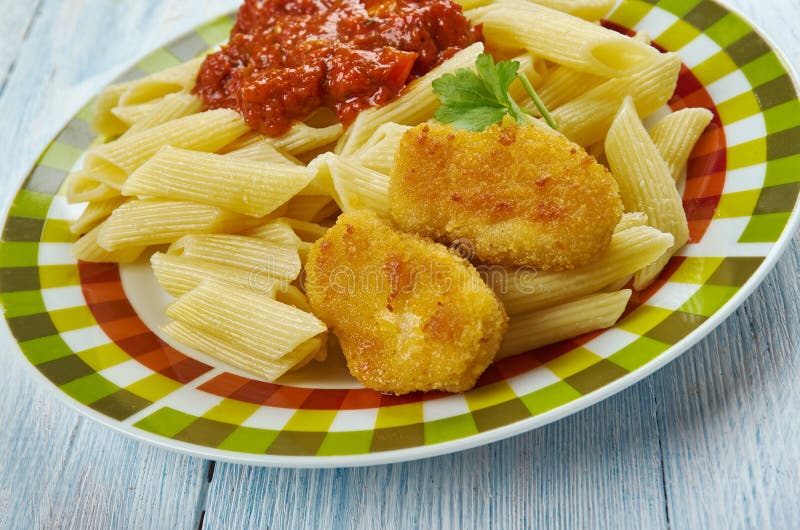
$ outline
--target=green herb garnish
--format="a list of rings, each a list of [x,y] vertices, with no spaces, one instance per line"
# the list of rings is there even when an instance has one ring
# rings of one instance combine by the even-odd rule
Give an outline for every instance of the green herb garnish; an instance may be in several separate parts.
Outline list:
[[[519,123],[526,123],[528,112],[518,106],[509,93],[509,87],[517,77],[549,126],[555,129],[557,125],[526,77],[518,72],[520,64],[518,61],[501,61],[496,64],[490,55],[482,54],[477,57],[475,72],[467,68],[458,69],[452,74],[446,74],[432,82],[433,90],[438,96],[442,104],[434,114],[434,118],[440,122],[450,124],[457,129],[483,131],[489,126],[501,121],[506,114],[510,115]]]

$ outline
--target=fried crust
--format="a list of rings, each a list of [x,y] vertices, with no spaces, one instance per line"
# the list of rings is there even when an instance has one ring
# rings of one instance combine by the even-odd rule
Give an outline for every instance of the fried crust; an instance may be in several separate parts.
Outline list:
[[[480,375],[494,359],[507,326],[508,319],[503,306],[472,265],[443,246],[421,237],[399,232],[371,211],[364,210],[341,214],[335,225],[310,248],[306,269],[305,287],[314,313],[327,324],[340,341],[351,374],[367,387],[380,391],[401,394],[417,391],[441,390],[459,393],[472,388]]]
[[[520,126],[508,120],[483,132],[457,131],[447,125],[423,124],[407,131],[401,141],[391,177],[389,196],[392,217],[401,229],[427,236],[444,243],[467,239],[474,248],[476,258],[487,263],[509,265],[531,265],[543,270],[566,270],[595,261],[607,248],[623,209],[616,182],[610,172],[579,146],[559,134],[533,126]]]

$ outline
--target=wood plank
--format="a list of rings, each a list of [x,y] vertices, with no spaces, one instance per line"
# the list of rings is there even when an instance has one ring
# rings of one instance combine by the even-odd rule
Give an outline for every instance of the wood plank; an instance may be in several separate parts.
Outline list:
[[[297,470],[258,468],[218,463],[209,489],[204,524],[204,530],[235,528],[288,528],[297,529],[346,528],[350,529],[439,528],[477,529],[570,528],[614,529],[623,528],[666,529],[660,455],[651,386],[647,381],[567,419],[515,438],[461,453],[407,463],[367,468],[324,470]]]
[[[5,82],[10,72],[14,67],[19,49],[23,44],[36,17],[40,2],[13,2],[5,7],[3,15],[0,19],[0,35],[3,35],[3,45],[0,49],[0,95],[5,89]]]
[[[660,423],[664,426],[663,439],[668,506],[672,528],[800,528],[800,511],[796,502],[800,480],[800,423],[797,419],[800,408],[800,313],[797,308],[800,297],[800,237],[796,237],[789,254],[739,311],[686,356],[656,374],[655,385]]]
[[[15,347],[5,345],[0,356],[0,384],[4,389],[0,402],[0,482],[0,528],[197,528],[207,483],[207,461],[175,454],[146,445],[114,432],[78,415],[55,398],[44,382],[33,379]],[[45,0],[25,42],[18,46],[24,31],[16,35],[6,25],[23,26],[24,8],[35,11],[35,3],[14,2],[3,12],[4,49],[16,62],[0,97],[0,127],[11,141],[0,142],[0,194],[4,210],[28,168],[66,120],[125,66],[160,43],[226,10],[233,3],[178,0],[60,2],[56,0]],[[4,54],[0,59],[10,65]]]

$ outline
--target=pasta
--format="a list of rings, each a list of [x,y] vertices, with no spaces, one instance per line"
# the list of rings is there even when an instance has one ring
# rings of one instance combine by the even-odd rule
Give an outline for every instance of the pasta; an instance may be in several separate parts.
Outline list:
[[[242,230],[253,224],[253,220],[218,207],[185,202],[156,199],[130,200],[116,209],[104,223],[98,237],[98,244],[104,248],[112,251],[128,247],[149,246],[170,243],[187,234],[208,233]]]
[[[262,225],[253,228],[244,232],[242,235],[261,239],[273,243],[289,246],[299,246],[302,241],[290,224],[290,220],[284,218],[280,218]]]
[[[103,90],[95,102],[94,113],[91,125],[92,129],[103,136],[110,137],[120,134],[126,130],[128,126],[114,114],[110,111],[118,105],[120,97],[129,87],[130,83],[121,83],[112,85]]]
[[[193,151],[165,146],[130,175],[122,189],[122,194],[143,197],[158,197],[195,202],[217,206],[236,212],[256,217],[267,215],[303,189],[314,176],[313,171],[301,166],[282,164],[272,164],[223,155]]]
[[[631,296],[631,290],[621,290],[610,293],[599,293],[586,296],[570,302],[528,313],[513,316],[509,322],[509,326],[495,360],[501,359],[554,343],[592,331],[612,327],[623,313]]]
[[[377,128],[386,123],[393,122],[405,125],[415,125],[424,121],[432,116],[438,105],[438,99],[432,91],[432,82],[444,74],[453,72],[462,67],[474,68],[475,59],[483,52],[483,44],[478,42],[458,52],[449,59],[409,85],[399,98],[381,107],[373,107],[360,112],[354,121],[340,139],[336,150],[342,155],[352,155],[374,133]]]
[[[647,215],[642,212],[625,212],[620,221],[615,228],[615,232],[621,232],[636,227],[647,225],[648,220]]]
[[[534,0],[532,2],[591,21],[595,21],[602,18],[610,12],[616,3],[616,0]]]
[[[647,215],[650,225],[662,231],[672,234],[674,241],[672,246],[661,256],[657,262],[636,273],[633,286],[638,290],[645,288],[653,281],[673,253],[688,241],[688,226],[680,195],[677,191],[668,165],[662,158],[640,120],[637,114],[631,98],[626,99],[607,135],[605,146],[609,164],[618,182],[623,203],[627,211],[641,211]]]
[[[273,358],[265,354],[259,349],[242,347],[232,343],[228,338],[221,339],[207,332],[204,327],[187,325],[177,321],[166,324],[163,328],[164,332],[184,344],[269,381],[274,381],[297,365],[302,366],[305,360],[313,356],[325,346],[322,338],[315,337],[300,344],[289,352],[278,358]]]
[[[227,354],[236,352],[246,357],[276,362],[293,353],[291,357],[279,365],[282,370],[274,369],[258,374],[263,377],[273,379],[320,347],[319,341],[298,354],[295,349],[307,341],[327,331],[326,327],[311,314],[250,290],[210,281],[205,281],[196,288],[181,297],[167,308],[167,316],[182,324],[193,327],[195,332],[202,330],[198,337],[213,337],[219,340],[205,352],[213,355],[220,351],[220,346],[225,344]],[[249,370],[262,369],[263,363],[247,364]],[[236,358],[232,361],[230,355],[226,355],[226,360],[236,365]],[[172,335],[170,324],[164,329]]]
[[[90,171],[80,170],[70,174],[67,179],[67,201],[71,204],[90,201],[99,201],[118,197],[120,194],[119,190],[104,183],[97,180]]]
[[[185,92],[179,92],[181,93],[169,94],[158,100],[152,103],[141,105],[148,105],[146,113],[132,121],[129,129],[125,132],[123,136],[129,136],[179,118],[191,115],[197,113],[201,110],[202,102],[198,97]],[[118,107],[114,110],[120,111],[129,107]]]
[[[155,275],[162,288],[172,295],[178,297],[197,287],[205,280],[210,280],[243,288],[252,289],[266,296],[274,297],[281,283],[279,279],[264,275],[260,275],[240,267],[226,265],[191,256],[181,255],[174,255],[157,252],[151,256],[151,264]]]
[[[78,219],[70,225],[71,232],[77,234],[84,234],[99,224],[104,220],[117,208],[129,199],[125,197],[118,196],[107,199],[103,199],[91,202],[87,206]]]
[[[639,226],[615,233],[608,249],[601,259],[593,264],[568,271],[558,272],[538,272],[525,269],[511,270],[499,267],[492,267],[488,272],[488,282],[495,290],[509,315],[514,315],[535,310],[594,292],[616,281],[633,274],[657,259],[673,245],[673,237],[669,234],[662,233],[651,227]]]
[[[131,82],[127,84],[118,101],[118,105],[131,105],[144,103],[161,97],[171,93],[193,88],[198,71],[205,57],[202,56]]]
[[[502,0],[470,11],[466,14],[474,24],[482,24],[485,38],[505,48],[524,48],[537,56],[574,69],[606,77],[611,77],[631,74],[636,68],[653,61],[659,55],[656,50],[613,31],[538,4],[516,0]]]
[[[92,229],[87,233],[81,237],[72,245],[71,250],[72,256],[80,260],[88,262],[107,262],[128,263],[136,260],[144,250],[145,246],[133,247],[127,247],[120,250],[113,251],[109,251],[98,245],[98,239],[102,225]]]
[[[637,110],[642,117],[649,116],[668,101],[675,89],[681,63],[679,55],[669,53],[660,55],[641,70],[627,77],[611,79],[601,84],[563,105],[552,112],[561,133],[580,145],[589,145],[603,140],[613,120],[625,97],[631,94]]]
[[[440,103],[432,83],[446,74],[476,69],[476,58],[485,51],[475,32],[434,68],[412,73],[416,78],[387,103],[340,116],[347,126],[335,122],[338,109],[326,99],[320,108],[286,115],[305,116],[302,121],[283,121],[280,128],[267,126],[266,112],[253,124],[254,113],[218,107],[203,89],[203,56],[141,79],[110,86],[98,97],[92,127],[107,138],[87,152],[82,168],[68,175],[67,201],[89,203],[69,229],[81,236],[72,247],[73,256],[83,261],[128,263],[141,258],[152,245],[170,245],[150,257],[150,265],[161,287],[176,299],[165,312],[172,319],[163,330],[181,343],[269,381],[327,355],[328,329],[312,313],[302,273],[314,241],[310,269],[337,214],[367,208],[385,217],[390,214],[388,189],[400,140],[414,126],[431,120]],[[676,183],[696,142],[713,116],[706,109],[685,109],[670,114],[647,133],[641,120],[662,108],[675,91],[682,60],[677,54],[657,52],[644,31],[631,38],[594,23],[614,7],[614,0],[462,0],[471,24],[482,24],[487,47],[496,58],[514,60],[556,122],[558,131],[612,170],[626,211],[616,226],[608,249],[593,263],[557,273],[487,264],[474,264],[511,317],[497,360],[615,324],[626,308],[633,289],[642,290],[652,283],[672,255],[688,241],[688,227]],[[476,111],[491,114],[507,95],[529,113],[528,124],[545,128],[544,113],[512,72],[501,86],[502,96]],[[393,278],[404,270],[387,266],[383,272]],[[359,98],[342,91],[348,104]],[[473,99],[488,98],[476,88]],[[455,99],[454,109],[471,101]],[[253,9],[264,10],[267,3],[255,3]],[[247,95],[236,92],[237,105]],[[452,201],[464,200],[459,189]],[[496,90],[485,77],[487,91]]]
[[[388,201],[389,179],[387,175],[366,168],[353,163],[344,158],[334,155],[329,159],[328,164],[340,208],[345,212],[362,208],[368,208],[388,216],[389,208]]]
[[[176,241],[168,250],[168,254],[197,258],[227,266],[237,267],[248,270],[254,274],[264,274],[281,280],[292,281],[300,275],[301,265],[296,247],[275,243],[254,237],[223,234],[208,234],[206,235],[187,235]]]
[[[675,112],[669,115],[662,120],[650,131],[650,135],[659,152],[668,165],[673,179],[677,180],[682,173],[692,149],[713,117],[712,111],[702,108],[687,108]]]
[[[288,203],[286,215],[293,218],[311,222],[322,220],[338,212],[338,207],[332,198],[328,195],[299,195],[292,198]]]
[[[215,151],[249,130],[237,112],[231,110],[221,109],[192,115],[170,121],[130,136],[123,137],[116,141],[99,146],[87,153],[85,167],[96,170],[96,179],[112,187],[120,189],[129,175],[150,158],[164,145],[202,151]]]

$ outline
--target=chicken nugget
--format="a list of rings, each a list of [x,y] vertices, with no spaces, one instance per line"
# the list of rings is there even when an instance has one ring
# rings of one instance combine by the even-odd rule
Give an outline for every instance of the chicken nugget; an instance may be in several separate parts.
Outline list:
[[[595,261],[607,248],[623,209],[616,182],[610,172],[579,146],[558,133],[532,126],[521,126],[509,119],[482,132],[458,131],[446,125],[424,124],[407,131],[401,141],[391,177],[389,196],[392,217],[401,229],[427,236],[444,243],[462,240],[470,241],[478,260],[493,264],[534,266],[542,270],[566,270]]]
[[[363,210],[342,214],[335,225],[311,247],[307,259],[305,286],[314,314],[327,324],[339,340],[351,374],[367,387],[380,391],[401,394],[417,391],[440,390],[459,392],[472,388],[480,375],[493,360],[507,328],[508,318],[502,305],[471,264],[445,247],[422,237],[397,231],[371,211]]]

